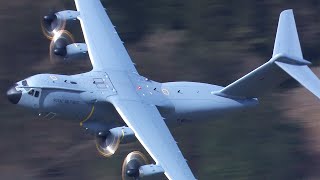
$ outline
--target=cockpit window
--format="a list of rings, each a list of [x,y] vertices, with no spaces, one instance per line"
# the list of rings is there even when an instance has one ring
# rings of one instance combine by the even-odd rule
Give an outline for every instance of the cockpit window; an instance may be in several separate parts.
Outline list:
[[[27,93],[31,96],[33,96],[37,98],[40,96],[40,91],[37,91],[33,89],[32,89]]]
[[[22,83],[23,86],[28,86],[28,84],[26,80],[23,80]]]
[[[40,92],[39,91],[35,91],[35,95],[33,96],[38,97],[39,97]]]
[[[32,96],[34,95],[34,90],[33,89],[29,91],[28,94]]]

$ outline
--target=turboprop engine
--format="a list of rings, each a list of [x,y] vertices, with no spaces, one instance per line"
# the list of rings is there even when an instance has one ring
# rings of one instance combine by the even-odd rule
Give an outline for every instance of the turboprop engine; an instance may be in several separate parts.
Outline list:
[[[65,30],[68,22],[77,20],[77,19],[80,14],[78,11],[64,10],[65,11],[53,12],[43,17],[41,24],[42,30],[44,34],[47,38],[51,40],[50,47],[50,60],[53,64],[57,63],[64,62],[76,59],[82,59],[83,57],[87,57],[88,51],[87,45],[84,43],[75,43],[74,37],[69,31]]]
[[[127,156],[124,161],[122,168],[122,179],[125,180],[133,180],[131,179],[137,180],[146,177],[154,176],[165,173],[162,167],[157,165],[152,164],[148,164],[147,158],[140,152],[136,151],[134,151],[127,155]]]
[[[86,55],[88,51],[87,46],[85,43],[74,43],[74,39],[72,35],[68,31],[64,30],[60,30],[62,31],[57,32],[51,42],[50,47],[50,58],[53,60],[61,59],[65,60],[69,60],[79,58]]]
[[[103,131],[97,132],[99,133],[95,135],[96,139],[95,140],[97,149],[103,156],[108,157],[112,156],[116,151],[121,143],[122,144],[130,143],[136,141],[136,139],[134,133],[130,128],[126,127],[119,127],[111,129],[108,131]]]

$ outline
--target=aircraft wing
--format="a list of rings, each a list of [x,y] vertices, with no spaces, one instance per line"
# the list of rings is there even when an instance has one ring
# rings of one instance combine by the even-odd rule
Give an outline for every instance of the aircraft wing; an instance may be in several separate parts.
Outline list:
[[[114,85],[118,92],[116,96],[110,96],[108,100],[112,103],[126,124],[134,131],[137,138],[159,166],[163,168],[166,176],[170,179],[193,180],[195,179],[183,156],[157,108],[153,105],[143,103],[139,97],[133,98],[136,94],[133,89],[127,87],[130,82],[127,75],[123,76],[116,76],[119,81],[115,81]],[[108,72],[112,77],[112,72],[133,73],[137,73],[135,68],[125,48],[100,1],[101,0],[75,0],[77,9],[80,14],[78,18],[80,21],[94,71],[101,71]],[[119,85],[120,81],[129,81],[128,83]],[[127,99],[129,93],[131,98]]]
[[[111,101],[122,118],[130,128],[134,131],[137,138],[144,147],[155,161],[157,165],[160,165],[164,170],[166,176],[170,179],[174,180],[178,179],[189,180],[193,180],[195,179],[183,156],[165,123],[158,110],[154,105],[146,104],[142,102],[129,100],[117,99],[113,98]]]
[[[134,65],[117,33],[106,12],[106,11],[99,0],[75,0],[76,8],[80,14],[78,18],[80,22],[84,36],[88,49],[90,59],[92,63],[93,69],[96,71],[109,69],[116,70],[123,70],[132,72],[136,72]]]

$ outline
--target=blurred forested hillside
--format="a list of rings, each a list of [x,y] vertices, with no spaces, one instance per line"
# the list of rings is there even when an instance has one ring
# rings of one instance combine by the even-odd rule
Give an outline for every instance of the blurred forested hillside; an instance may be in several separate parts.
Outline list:
[[[107,0],[103,2],[112,21],[118,31],[139,71],[143,75],[160,82],[185,80],[211,83],[225,86],[262,64],[270,59],[279,15],[282,10],[290,8],[294,9],[297,24],[305,59],[310,60],[314,71],[319,76],[320,53],[318,49],[320,45],[320,0],[300,1],[276,0],[263,1],[203,0],[196,1],[186,0],[163,0],[159,1],[149,0]],[[13,0],[0,2],[0,63],[0,107],[0,179],[120,179],[122,161],[129,152],[138,149],[142,149],[139,143],[122,146],[114,157],[107,159],[101,157],[96,151],[92,137],[81,130],[77,122],[59,119],[49,121],[41,119],[36,114],[9,104],[5,96],[6,89],[13,83],[31,75],[41,73],[55,73],[70,74],[82,72],[91,69],[89,61],[82,61],[63,64],[51,64],[48,58],[48,40],[41,34],[40,21],[41,17],[52,10],[74,9],[74,1]],[[199,180],[223,179],[246,180],[250,179],[281,180],[320,179],[320,120],[320,102],[291,79],[261,99],[261,106],[226,117],[208,117],[208,121],[199,125],[191,124],[171,130],[194,173]],[[75,24],[69,28],[79,42],[84,41],[79,24]]]

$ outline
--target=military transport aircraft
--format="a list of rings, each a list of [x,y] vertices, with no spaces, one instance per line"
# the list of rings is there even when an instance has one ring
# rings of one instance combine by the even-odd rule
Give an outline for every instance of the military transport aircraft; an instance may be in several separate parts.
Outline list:
[[[139,152],[133,152],[128,155],[123,164],[122,179],[139,179],[156,175],[163,174],[169,179],[178,180],[190,180],[195,178],[167,126],[171,127],[175,125],[187,122],[196,122],[209,117],[213,117],[219,113],[224,113],[239,109],[258,105],[258,97],[271,90],[291,76],[320,99],[320,82],[314,73],[308,67],[311,63],[303,58],[292,10],[286,10],[281,13],[276,36],[273,54],[270,60],[245,76],[225,87],[195,82],[179,82],[159,83],[139,75],[114,27],[106,13],[106,11],[99,0],[75,0],[77,11],[67,10],[49,14],[43,18],[43,29],[47,37],[52,39],[50,56],[61,57],[66,61],[84,54],[88,54],[92,64],[93,68],[90,72],[70,76],[55,74],[41,74],[30,77],[16,83],[8,90],[7,95],[12,103],[34,109],[41,115],[50,119],[56,116],[61,116],[76,120],[86,129],[96,137],[96,145],[99,152],[106,157],[113,155],[121,143],[129,143],[137,139],[154,160],[155,164],[147,164],[147,158]],[[86,43],[75,43],[71,41],[72,37],[65,29],[67,23],[79,19]]]

